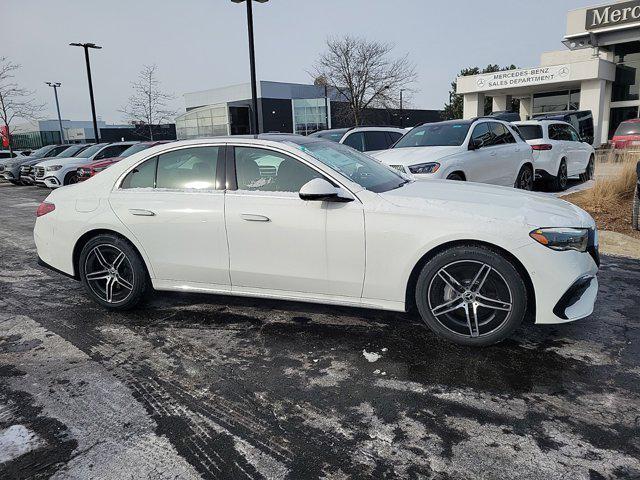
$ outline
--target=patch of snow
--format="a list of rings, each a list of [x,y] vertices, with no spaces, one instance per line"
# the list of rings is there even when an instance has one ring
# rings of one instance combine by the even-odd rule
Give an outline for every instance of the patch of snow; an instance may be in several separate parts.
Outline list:
[[[0,463],[7,462],[38,448],[43,445],[43,441],[33,432],[22,425],[13,425],[1,431],[0,432]]]
[[[367,352],[366,349],[363,349],[363,355],[367,360],[367,361],[371,363],[375,362],[380,359],[382,355],[375,352]]]

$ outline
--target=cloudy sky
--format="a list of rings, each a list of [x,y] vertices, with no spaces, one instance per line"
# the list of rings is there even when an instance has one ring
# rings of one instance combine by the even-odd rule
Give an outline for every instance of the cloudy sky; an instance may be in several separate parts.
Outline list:
[[[97,112],[100,118],[109,122],[121,122],[124,116],[119,112],[130,93],[130,83],[145,64],[157,64],[164,89],[176,95],[175,109],[184,111],[183,93],[248,81],[249,71],[245,8],[228,0],[110,0],[101,2],[73,0],[1,0],[0,56],[6,56],[23,67],[16,78],[21,85],[35,91],[37,99],[48,104],[45,116],[56,117],[52,91],[44,85],[45,81],[61,81],[60,99],[63,119],[91,119],[82,49],[68,46],[69,42],[93,42],[103,46],[102,50],[92,52],[92,65]],[[327,36],[349,34],[393,43],[398,54],[407,53],[417,67],[419,78],[411,106],[418,108],[441,108],[447,99],[449,84],[461,67],[499,63],[528,67],[538,65],[540,52],[564,48],[560,42],[565,32],[566,11],[598,2],[586,0],[437,0],[270,0],[267,4],[254,4],[254,14],[258,79],[306,83],[312,80],[308,73],[323,48]]]

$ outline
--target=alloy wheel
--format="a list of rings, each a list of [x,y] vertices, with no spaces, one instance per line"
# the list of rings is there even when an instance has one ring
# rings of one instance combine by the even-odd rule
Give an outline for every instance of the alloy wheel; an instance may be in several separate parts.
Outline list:
[[[486,336],[501,328],[509,319],[512,312],[513,298],[510,287],[502,275],[489,264],[473,260],[462,260],[450,263],[441,268],[432,279],[427,290],[428,304],[431,313],[440,324],[450,331],[462,336],[474,338]]]
[[[566,163],[562,162],[560,166],[558,174],[559,178],[559,185],[560,185],[562,189],[566,188],[568,180],[567,168]]]
[[[521,173],[518,188],[521,189],[530,191],[533,190],[533,176],[531,171],[529,168],[525,168]]]
[[[101,244],[93,248],[86,257],[84,268],[84,275],[88,285],[91,289],[99,298],[108,303],[119,303],[125,301],[133,292],[135,277],[132,264],[123,251],[113,245],[107,244]]]

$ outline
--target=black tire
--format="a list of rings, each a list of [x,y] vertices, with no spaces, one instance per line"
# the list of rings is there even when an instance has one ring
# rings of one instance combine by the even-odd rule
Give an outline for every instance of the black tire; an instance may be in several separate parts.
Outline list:
[[[534,183],[534,177],[533,168],[529,165],[523,165],[523,166],[518,174],[515,184],[515,188],[522,189],[528,191],[532,191]]]
[[[632,211],[632,225],[635,230],[640,230],[640,199],[638,196],[640,193],[636,187],[633,198]]]
[[[565,159],[562,159],[559,166],[558,171],[556,176],[551,179],[549,183],[551,190],[557,192],[566,190],[568,181],[568,175],[566,161]]]
[[[77,172],[69,172],[65,177],[63,183],[64,186],[68,185],[78,183],[78,181]]]
[[[595,163],[593,155],[590,158],[587,166],[584,173],[580,174],[580,181],[585,182],[592,179],[594,175]]]
[[[448,175],[446,179],[449,180],[459,181],[463,181],[465,180],[462,175],[461,175],[458,173],[452,173]]]
[[[527,290],[523,279],[513,264],[497,251],[483,246],[463,245],[450,248],[438,254],[425,264],[417,280],[415,299],[419,313],[426,326],[439,336],[457,344],[480,347],[495,344],[509,337],[520,325],[526,316],[527,308]],[[460,292],[455,290],[443,279],[449,275],[457,278]],[[467,314],[468,308],[471,313],[475,304],[478,322],[472,322]],[[490,301],[498,308],[494,309],[476,303]],[[473,281],[482,276],[481,269],[487,272],[482,283]],[[443,306],[447,308],[455,308],[450,311],[441,311]],[[455,307],[459,302],[467,306]],[[476,293],[471,292],[481,283]],[[468,265],[468,275],[464,272]],[[447,302],[451,302],[451,306],[447,307]]]
[[[80,279],[88,295],[97,303],[110,310],[127,310],[136,307],[144,298],[149,289],[150,283],[147,270],[141,257],[132,245],[126,240],[118,236],[110,234],[101,234],[89,240],[84,246],[80,254],[78,269]],[[116,266],[120,253],[124,254],[125,258]],[[102,273],[110,278],[96,278]],[[109,301],[108,288],[109,284],[111,293]],[[89,274],[95,277],[95,279],[88,279]]]

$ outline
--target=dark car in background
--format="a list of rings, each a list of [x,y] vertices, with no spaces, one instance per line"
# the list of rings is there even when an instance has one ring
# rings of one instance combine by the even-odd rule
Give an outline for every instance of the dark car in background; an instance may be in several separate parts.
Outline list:
[[[80,182],[88,179],[126,157],[160,144],[168,143],[171,142],[167,140],[165,141],[157,141],[141,142],[134,145],[125,150],[117,157],[105,158],[105,159],[82,166],[77,169],[77,180]]]
[[[73,146],[69,144],[65,144],[61,145],[48,145],[34,151],[28,156],[18,156],[3,161],[0,165],[0,177],[1,177],[15,185],[18,185],[22,183],[20,178],[21,172],[21,167],[24,163],[36,160],[36,163],[45,159],[57,156]]]
[[[508,122],[513,122],[521,120],[520,114],[516,112],[508,111],[495,111],[488,115],[489,117]]]
[[[30,156],[21,164],[19,172],[19,178],[22,184],[30,185],[35,183],[35,165],[43,160],[42,158],[34,158]],[[74,144],[59,153],[54,157],[49,158],[76,156],[94,144]]]
[[[533,119],[538,120],[551,120],[562,121],[571,124],[576,129],[582,139],[593,146],[594,140],[594,129],[593,116],[590,110],[575,111],[569,110],[567,111],[562,111],[549,113],[537,114],[533,116]]]

